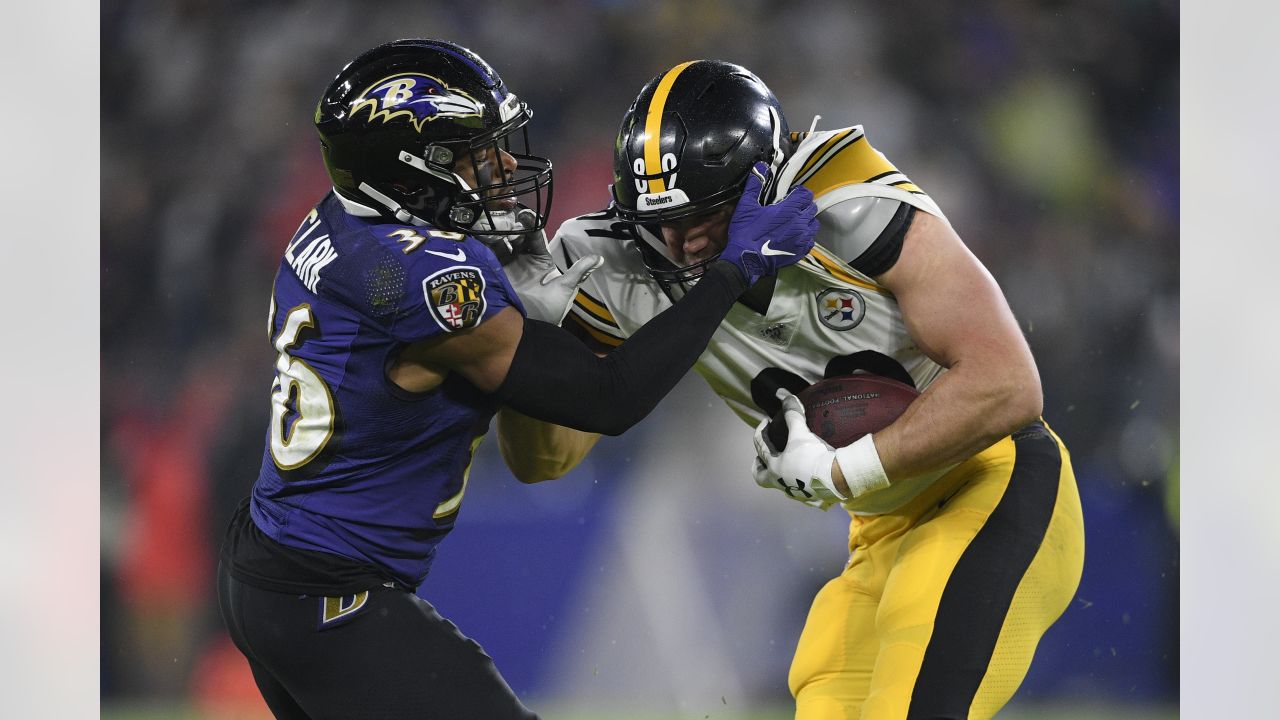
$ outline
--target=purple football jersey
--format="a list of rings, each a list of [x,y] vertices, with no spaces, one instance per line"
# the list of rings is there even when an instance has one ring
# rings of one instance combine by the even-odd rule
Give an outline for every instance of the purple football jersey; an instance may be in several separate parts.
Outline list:
[[[275,282],[271,308],[270,337],[277,353],[271,420],[260,475],[252,491],[251,519],[267,536],[288,547],[325,552],[376,565],[407,586],[417,586],[427,574],[437,546],[453,526],[465,487],[472,454],[499,406],[454,372],[432,392],[408,393],[388,380],[387,367],[407,344],[476,326],[509,305],[525,313],[492,252],[479,241],[459,234],[350,215],[331,193],[308,215],[286,248]]]

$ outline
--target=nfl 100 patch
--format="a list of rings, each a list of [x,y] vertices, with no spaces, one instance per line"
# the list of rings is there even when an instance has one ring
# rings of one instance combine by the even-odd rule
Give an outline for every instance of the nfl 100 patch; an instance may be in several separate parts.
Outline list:
[[[863,320],[866,310],[866,304],[864,298],[856,291],[846,288],[827,288],[818,294],[816,299],[819,317],[822,323],[828,327],[840,331],[848,330],[855,327]]]
[[[478,268],[467,266],[455,266],[437,272],[422,281],[426,304],[435,320],[447,333],[476,326],[483,317],[487,306],[484,293],[485,287],[484,276]]]

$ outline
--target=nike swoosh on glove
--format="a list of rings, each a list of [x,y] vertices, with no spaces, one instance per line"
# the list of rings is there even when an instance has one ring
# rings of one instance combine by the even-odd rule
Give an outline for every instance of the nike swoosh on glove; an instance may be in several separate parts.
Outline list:
[[[781,201],[768,205],[760,205],[761,191],[767,185],[770,169],[763,163],[757,163],[752,169],[729,224],[728,241],[719,258],[731,262],[740,269],[750,286],[764,276],[776,274],[781,268],[795,263],[805,257],[813,246],[819,224],[816,218],[817,210],[811,191],[803,186],[795,186]]]

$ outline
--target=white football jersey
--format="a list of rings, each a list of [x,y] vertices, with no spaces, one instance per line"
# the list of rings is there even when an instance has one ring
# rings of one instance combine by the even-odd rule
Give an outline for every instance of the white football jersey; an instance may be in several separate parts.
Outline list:
[[[801,388],[826,377],[847,374],[854,366],[888,375],[906,373],[919,391],[926,389],[945,369],[923,354],[908,333],[896,299],[890,292],[848,265],[833,249],[852,259],[850,239],[840,234],[851,222],[841,208],[852,207],[851,200],[873,197],[909,203],[918,209],[942,217],[935,203],[868,144],[860,126],[802,135],[794,153],[779,168],[776,196],[797,183],[812,189],[819,212],[818,244],[804,260],[781,270],[764,313],[738,302],[729,312],[694,368],[739,417],[753,427],[779,407],[774,393],[778,387]],[[588,252],[601,255],[605,262],[583,285],[569,317],[600,344],[615,347],[673,302],[648,273],[636,243],[647,241],[657,249],[662,241],[640,226],[630,227],[607,211],[571,219],[562,225],[551,244],[551,254],[562,267]],[[906,481],[852,500],[847,507],[857,513],[888,513],[914,496],[937,475]],[[874,238],[856,241],[865,248]]]

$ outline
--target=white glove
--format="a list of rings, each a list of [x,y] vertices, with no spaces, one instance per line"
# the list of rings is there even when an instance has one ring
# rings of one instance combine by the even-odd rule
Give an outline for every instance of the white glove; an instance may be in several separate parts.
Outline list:
[[[848,499],[835,490],[831,475],[836,450],[811,431],[806,423],[804,407],[796,396],[785,391],[780,391],[788,435],[786,447],[775,453],[764,436],[770,420],[766,418],[755,428],[754,441],[757,456],[754,460],[753,473],[755,482],[762,487],[778,489],[794,500],[825,510],[835,504],[842,503]]]
[[[579,288],[587,279],[591,273],[603,264],[603,257],[591,253],[580,258],[563,273],[558,268],[549,254],[545,232],[539,230],[525,241],[521,250],[503,266],[504,271],[524,305],[529,318],[560,325],[570,310]]]

